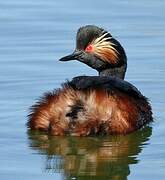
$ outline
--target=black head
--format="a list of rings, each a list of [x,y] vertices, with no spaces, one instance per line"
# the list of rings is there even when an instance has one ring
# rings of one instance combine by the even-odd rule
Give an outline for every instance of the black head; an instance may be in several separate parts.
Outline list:
[[[112,35],[103,29],[93,25],[88,25],[78,29],[76,40],[76,47],[75,51],[71,54],[60,59],[60,61],[64,61],[75,60],[75,59],[86,64],[99,72],[100,75],[105,76],[116,76],[120,78],[124,79],[126,69],[127,65],[127,59],[123,48],[117,40],[112,37]]]

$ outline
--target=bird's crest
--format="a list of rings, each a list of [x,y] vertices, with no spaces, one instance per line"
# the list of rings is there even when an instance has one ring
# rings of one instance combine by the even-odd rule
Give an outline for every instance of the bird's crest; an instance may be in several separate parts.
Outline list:
[[[104,33],[99,37],[98,37],[88,44],[86,48],[85,47],[85,51],[89,53],[93,53],[103,60],[103,61],[113,63],[111,64],[115,64],[117,62],[119,53],[118,52],[115,47],[117,45],[110,41],[113,38],[108,34],[110,33],[106,32]]]

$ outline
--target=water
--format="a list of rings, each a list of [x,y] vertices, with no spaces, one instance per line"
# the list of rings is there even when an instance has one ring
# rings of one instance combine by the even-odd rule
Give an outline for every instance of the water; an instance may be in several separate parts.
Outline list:
[[[165,116],[165,96],[164,92],[165,86],[165,65],[164,60],[165,56],[164,52],[165,42],[165,2],[160,0],[155,1],[141,0],[134,2],[130,0],[109,2],[105,1],[80,1],[74,0],[70,1],[64,0],[59,1],[47,0],[48,1],[40,0],[30,1],[20,0],[8,0],[4,1],[0,0],[0,120],[0,179],[21,179],[51,179],[119,179],[165,179],[165,124],[164,120]],[[75,34],[78,28],[86,24],[94,24],[105,28],[110,31],[122,44],[125,48],[128,58],[128,67],[126,79],[140,89],[142,93],[150,99],[153,108],[154,118],[154,123],[150,126],[126,136],[115,136],[103,138],[96,138],[50,137],[44,134],[38,134],[34,132],[27,132],[26,123],[27,119],[28,109],[43,92],[59,87],[62,82],[75,76],[84,74],[95,75],[95,71],[84,65],[77,62],[62,63],[57,61],[60,57],[67,54],[73,50],[75,45]]]

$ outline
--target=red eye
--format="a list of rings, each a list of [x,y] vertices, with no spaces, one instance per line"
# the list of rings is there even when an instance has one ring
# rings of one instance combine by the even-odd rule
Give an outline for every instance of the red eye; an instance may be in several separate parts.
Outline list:
[[[93,47],[90,43],[86,48],[85,51],[88,52],[92,52],[93,51]]]

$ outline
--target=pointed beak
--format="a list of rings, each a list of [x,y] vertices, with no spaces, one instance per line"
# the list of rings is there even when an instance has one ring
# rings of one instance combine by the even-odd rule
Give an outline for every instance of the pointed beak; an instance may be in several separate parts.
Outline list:
[[[82,51],[76,51],[78,50],[75,51],[71,54],[63,57],[58,60],[60,61],[66,61],[75,60],[79,58],[82,53]]]

